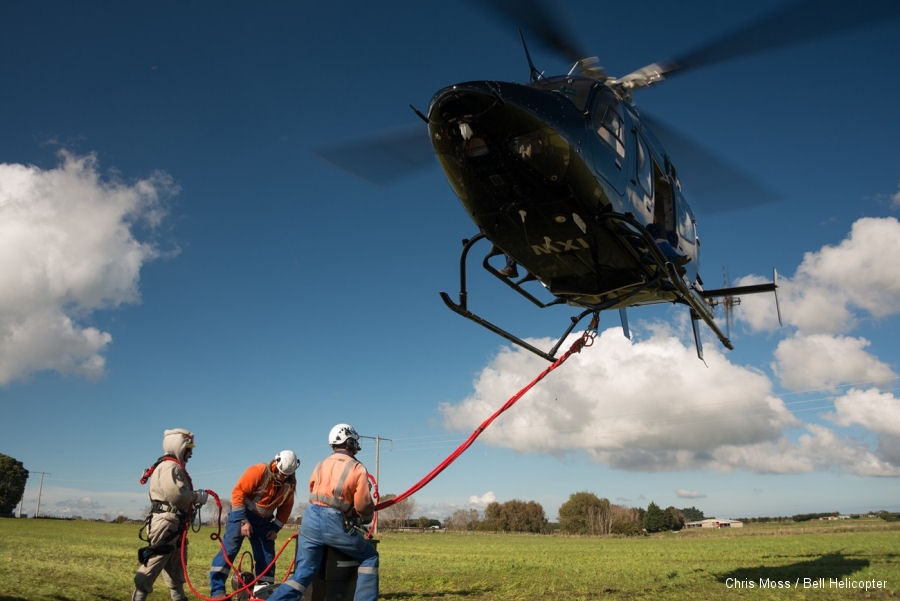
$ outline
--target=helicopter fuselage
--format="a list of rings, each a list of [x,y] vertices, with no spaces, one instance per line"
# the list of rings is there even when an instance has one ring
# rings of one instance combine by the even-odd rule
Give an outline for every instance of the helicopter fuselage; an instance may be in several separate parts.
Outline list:
[[[635,108],[602,82],[585,76],[569,76],[538,80],[529,85],[490,81],[465,82],[436,92],[428,111],[429,133],[437,155],[451,185],[482,234],[525,269],[557,297],[572,305],[601,309],[684,300],[663,272],[663,262],[673,263],[686,286],[698,286],[699,243],[694,216],[682,194],[675,169],[652,133],[643,126]]]

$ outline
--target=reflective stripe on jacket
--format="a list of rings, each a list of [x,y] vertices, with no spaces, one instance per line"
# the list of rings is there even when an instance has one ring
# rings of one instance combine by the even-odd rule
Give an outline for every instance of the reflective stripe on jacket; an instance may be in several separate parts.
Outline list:
[[[319,463],[314,470],[310,479],[310,503],[338,508],[346,514],[356,513],[365,519],[370,518],[374,512],[374,503],[371,494],[367,471],[363,465],[347,453],[339,450]]]
[[[293,475],[278,484],[273,476],[274,462],[267,464],[263,463],[254,465],[248,468],[238,481],[232,492],[232,511],[239,510],[245,508],[263,517],[270,517],[274,514],[278,526],[283,525],[290,516],[293,504],[296,481]]]

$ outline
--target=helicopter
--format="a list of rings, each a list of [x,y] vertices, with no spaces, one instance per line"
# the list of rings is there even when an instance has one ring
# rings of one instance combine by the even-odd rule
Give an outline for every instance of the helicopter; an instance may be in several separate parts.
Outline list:
[[[841,21],[817,18],[824,3],[807,0],[790,5],[676,59],[651,64],[620,77],[611,77],[577,46],[542,2],[493,0],[489,4],[504,17],[515,21],[575,64],[568,73],[548,77],[534,65],[522,28],[519,33],[530,73],[528,83],[485,80],[456,83],[434,93],[426,113],[410,106],[427,126],[429,141],[448,181],[479,232],[464,240],[460,260],[460,291],[456,301],[446,292],[439,293],[447,308],[547,360],[554,361],[561,344],[583,318],[608,310],[618,310],[624,334],[630,336],[626,308],[671,302],[689,309],[697,356],[703,359],[699,322],[705,323],[726,349],[735,348],[715,320],[714,308],[721,303],[726,310],[726,322],[740,295],[772,292],[777,294],[777,271],[770,283],[729,287],[706,289],[699,273],[699,237],[696,217],[686,198],[674,158],[661,139],[668,129],[635,106],[632,94],[682,72],[749,53],[862,25],[900,14],[896,6],[863,6],[853,15],[841,14]],[[482,240],[491,244],[481,264],[486,271],[539,308],[564,305],[580,309],[550,350],[543,350],[470,310],[467,286],[468,252]],[[339,164],[334,152],[324,158]]]

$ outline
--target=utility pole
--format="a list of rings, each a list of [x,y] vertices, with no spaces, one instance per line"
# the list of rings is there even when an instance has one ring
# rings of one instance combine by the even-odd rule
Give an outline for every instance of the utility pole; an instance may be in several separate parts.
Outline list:
[[[45,475],[49,476],[53,474],[45,472],[41,471],[42,472],[35,472],[41,474],[41,479],[39,488],[39,492],[37,502],[37,508],[34,516],[36,519],[39,515],[40,503],[42,492],[42,488],[44,477]]]
[[[384,438],[376,435],[377,436],[360,436],[360,438],[375,439],[376,448],[375,471],[375,482],[380,486],[379,468],[380,458],[380,442],[384,440],[392,442],[392,439],[388,438]],[[377,536],[377,519],[373,531],[373,536]],[[392,450],[392,443],[391,447]]]

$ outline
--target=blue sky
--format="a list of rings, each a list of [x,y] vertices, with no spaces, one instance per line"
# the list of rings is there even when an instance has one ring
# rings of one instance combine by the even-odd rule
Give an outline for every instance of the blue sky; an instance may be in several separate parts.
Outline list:
[[[350,422],[364,435],[385,437],[380,460],[381,492],[400,493],[435,466],[544,365],[445,309],[437,291],[456,292],[460,239],[476,232],[436,164],[385,188],[372,187],[316,159],[317,147],[416,122],[408,103],[424,111],[433,92],[448,84],[476,79],[525,81],[529,74],[515,29],[472,3],[442,3],[439,12],[402,0],[387,7],[360,2],[301,4],[12,2],[0,6],[0,279],[0,451],[23,461],[31,472],[23,511],[34,512],[40,471],[45,471],[41,512],[138,516],[148,504],[137,477],[160,454],[163,429],[186,426],[198,436],[190,471],[196,484],[227,496],[242,470],[288,447],[299,453],[301,481],[327,452],[326,435],[333,423]],[[682,74],[636,96],[636,103],[781,194],[783,201],[733,213],[698,215],[703,279],[717,286],[725,264],[732,281],[781,273],[786,325],[776,329],[771,298],[744,298],[733,334],[734,352],[705,340],[708,367],[695,358],[684,311],[664,307],[632,310],[633,341],[623,339],[614,314],[604,315],[597,342],[534,389],[450,468],[414,497],[418,513],[441,516],[491,500],[537,499],[551,518],[570,494],[585,489],[625,505],[698,506],[709,515],[736,516],[897,509],[900,448],[897,333],[900,308],[900,160],[895,61],[900,25],[895,21]],[[572,3],[559,2],[566,22],[609,72],[618,75],[682,52],[781,4],[772,0],[739,7],[713,2]],[[569,319],[564,308],[539,312],[483,278],[472,278],[473,301],[480,312],[531,338],[554,337]],[[538,68],[557,74],[571,67],[532,43]],[[374,471],[374,443],[365,440],[361,459]]]

